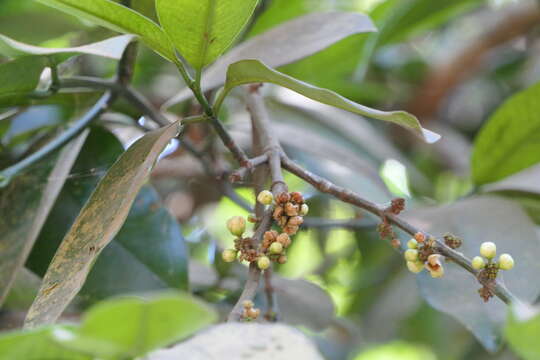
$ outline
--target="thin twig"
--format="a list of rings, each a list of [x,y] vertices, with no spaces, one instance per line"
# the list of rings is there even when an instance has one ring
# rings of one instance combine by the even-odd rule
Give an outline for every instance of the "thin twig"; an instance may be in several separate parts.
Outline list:
[[[248,160],[248,166],[243,166],[239,168],[230,174],[229,179],[232,183],[242,181],[246,177],[248,172],[252,172],[259,166],[265,164],[268,160],[268,154],[263,154],[258,156],[257,156]]]
[[[370,229],[377,225],[373,220],[368,218],[356,219],[327,219],[323,218],[305,217],[301,228],[307,229],[312,228],[322,229],[333,228],[341,228],[349,230],[363,230]]]

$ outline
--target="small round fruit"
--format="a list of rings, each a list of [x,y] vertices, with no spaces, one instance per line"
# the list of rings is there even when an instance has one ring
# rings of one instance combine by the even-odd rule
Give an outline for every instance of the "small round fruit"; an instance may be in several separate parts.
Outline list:
[[[280,264],[284,264],[286,263],[288,259],[286,255],[282,255],[278,258],[277,262]]]
[[[243,217],[239,216],[234,216],[227,221],[227,227],[231,234],[232,234],[236,236],[242,236],[245,231],[246,227],[246,221]]]
[[[273,200],[273,195],[270,191],[266,190],[264,190],[260,192],[257,197],[258,202],[264,205],[268,205],[272,204]]]
[[[300,211],[300,215],[304,216],[308,214],[309,210],[309,206],[305,203],[301,205]]]
[[[247,311],[247,315],[252,319],[257,319],[260,314],[260,309],[250,309]]]
[[[496,245],[492,242],[485,242],[481,244],[480,249],[480,254],[486,258],[489,259],[493,259],[496,255]]]
[[[410,271],[416,274],[417,273],[421,272],[424,268],[424,264],[420,261],[407,261],[407,267],[409,270]]]
[[[247,300],[243,301],[243,306],[244,308],[249,309],[253,308],[254,304],[251,300]]]
[[[282,233],[278,235],[276,240],[283,245],[284,248],[286,248],[291,245],[291,240],[288,234],[284,233]]]
[[[257,261],[257,267],[258,265],[259,269],[264,270],[270,267],[270,260],[269,258],[265,256],[261,256]]]
[[[417,249],[418,246],[418,242],[414,239],[410,239],[407,243],[407,247],[410,249]]]
[[[235,250],[231,249],[227,249],[222,252],[222,260],[228,263],[235,261],[237,256],[237,252]]]
[[[483,258],[479,256],[476,256],[472,259],[471,264],[471,265],[474,269],[479,270],[485,267],[485,262]]]
[[[283,245],[279,242],[274,242],[270,245],[269,250],[269,252],[272,254],[281,254],[283,251]]]
[[[514,261],[511,255],[505,253],[499,256],[499,268],[503,270],[511,270],[514,266]]]
[[[418,232],[416,233],[415,233],[414,237],[417,242],[421,243],[425,241],[425,235],[423,233],[419,232]]]
[[[409,249],[404,252],[404,256],[407,261],[409,261],[414,262],[418,260],[418,250],[414,249]]]

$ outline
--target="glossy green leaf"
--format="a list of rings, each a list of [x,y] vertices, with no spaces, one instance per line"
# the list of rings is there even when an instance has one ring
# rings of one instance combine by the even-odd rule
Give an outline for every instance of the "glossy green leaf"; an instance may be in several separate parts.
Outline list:
[[[23,43],[10,38],[4,35],[0,35],[0,54],[10,58],[17,58],[30,55],[46,55],[56,63],[61,62],[72,56],[80,54],[95,55],[119,60],[125,48],[134,38],[132,35],[124,35],[115,37],[91,44],[69,48],[50,48],[35,46]]]
[[[497,109],[476,137],[472,157],[472,170],[473,180],[480,185],[496,181],[526,168],[540,161],[540,118],[538,114],[540,110],[540,103],[538,99],[540,95],[540,82],[510,97]]]
[[[174,61],[175,57],[173,46],[167,36],[157,24],[140,14],[124,6],[109,0],[37,0],[40,2],[58,9],[75,16],[88,20],[97,24],[118,32],[138,35],[144,43],[168,60]]]
[[[2,234],[0,241],[0,305],[2,304],[11,287],[17,273],[22,268],[57,197],[86,137],[86,132],[68,144],[59,154],[53,155],[18,178],[0,191],[0,230]]]
[[[11,106],[24,99],[26,95],[34,91],[38,84],[42,71],[49,64],[46,58],[34,56],[29,56],[0,64],[0,108]]]
[[[81,289],[93,263],[103,248],[110,242],[120,229],[126,218],[135,198],[141,187],[147,179],[160,154],[169,141],[179,133],[179,123],[175,123],[146,134],[131,146],[115,163],[100,182],[90,198],[81,211],[70,230],[64,238],[45,275],[41,289],[35,301],[27,314],[26,325],[30,327],[53,322],[57,319],[69,303]]]
[[[160,22],[181,54],[194,68],[199,70],[206,65],[212,62],[228,48],[249,20],[259,0],[156,0],[156,7]]]
[[[245,84],[265,82],[279,85],[290,89],[313,100],[361,115],[376,119],[395,123],[411,130],[427,142],[430,143],[437,141],[441,136],[428,130],[422,128],[418,120],[413,115],[403,111],[398,111],[386,112],[370,108],[353,102],[332,91],[316,87],[293,78],[268,67],[258,60],[244,60],[230,65],[227,74],[226,85],[216,101],[215,107],[218,109],[226,96],[234,87]]]
[[[17,359],[32,360],[43,360],[47,359],[62,360],[91,360],[95,358],[91,356],[83,354],[79,351],[67,349],[59,344],[55,339],[57,334],[71,334],[73,327],[69,326],[50,326],[31,330],[9,332],[0,336],[0,360],[13,360]]]
[[[74,337],[61,342],[65,346],[85,352],[89,352],[103,357],[116,359],[121,358],[132,358],[143,355],[154,349],[166,346],[181,340],[207,326],[217,320],[217,315],[215,311],[203,303],[190,296],[171,293],[170,295],[159,295],[149,299],[135,298],[120,298],[97,304],[86,313],[81,324]]]
[[[319,51],[351,35],[366,32],[372,32],[376,30],[368,16],[362,14],[349,12],[329,12],[312,14],[293,20],[243,42],[221,57],[204,72],[201,82],[202,91],[211,90],[224,84],[227,67],[233,63],[245,59],[257,59],[272,67],[279,67],[296,61]],[[169,107],[192,96],[191,91],[187,88],[169,100],[162,106]]]
[[[497,245],[497,254],[510,253],[517,263],[511,271],[500,271],[499,277],[516,297],[525,302],[534,302],[540,294],[540,280],[529,275],[540,272],[540,239],[535,225],[516,203],[502,198],[483,196],[459,201],[447,206],[427,208],[405,213],[405,217],[413,224],[438,237],[448,232],[463,238],[463,245],[458,249],[470,258],[478,256],[481,242],[492,241]],[[506,305],[497,298],[491,299],[488,303],[484,303],[477,291],[481,286],[473,276],[457,265],[450,262],[444,264],[446,274],[440,279],[434,279],[425,271],[416,276],[421,294],[431,306],[452,316],[467,327],[488,351],[497,351],[501,345],[501,329],[505,319]]]
[[[538,336],[540,333],[540,313],[537,308],[533,308],[524,304],[514,304],[509,308],[507,325],[505,331],[505,335],[512,349],[524,360],[535,360],[540,358],[540,343],[538,340]]]
[[[113,295],[170,288],[179,289],[187,289],[187,249],[179,224],[160,203],[159,196],[150,185],[144,185],[135,200],[132,208],[124,224],[113,240],[102,252],[92,268],[80,293],[80,298],[87,303],[102,299]],[[96,186],[101,177],[123,151],[123,147],[113,134],[97,126],[91,132],[72,169],[73,176],[67,180],[30,255],[27,266],[40,275],[44,275],[48,266],[64,236]]]

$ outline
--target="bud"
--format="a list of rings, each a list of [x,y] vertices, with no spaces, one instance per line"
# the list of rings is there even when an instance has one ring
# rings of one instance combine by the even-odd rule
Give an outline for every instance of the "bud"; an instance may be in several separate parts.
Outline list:
[[[425,235],[423,233],[419,232],[418,232],[414,235],[414,239],[419,243],[423,243],[425,240]]]
[[[268,230],[270,231],[266,231],[263,236],[263,240],[266,241],[272,242],[275,241],[278,235],[278,233],[274,230]]]
[[[265,256],[261,256],[257,261],[257,267],[258,265],[259,269],[264,270],[270,267],[270,260],[269,258]]]
[[[481,244],[480,249],[480,254],[486,258],[489,259],[493,259],[496,255],[496,245],[492,242],[485,242]]]
[[[505,253],[499,256],[499,268],[503,270],[511,270],[514,266],[514,261],[511,255]]]
[[[304,201],[302,194],[299,192],[291,192],[290,195],[291,200],[299,204],[303,203]]]
[[[414,239],[410,239],[407,243],[407,247],[410,249],[417,249],[418,246],[418,242]]]
[[[303,222],[303,218],[300,216],[294,216],[290,218],[288,222],[288,225],[294,226],[298,226],[302,224]]]
[[[228,263],[235,261],[237,256],[237,252],[235,250],[231,249],[227,249],[222,252],[222,260]]]
[[[284,211],[283,207],[279,206],[276,206],[273,212],[273,217],[275,221],[279,220],[282,216],[284,212]]]
[[[418,273],[422,271],[424,267],[424,264],[420,261],[407,261],[407,267],[409,270],[410,271],[414,273]]]
[[[257,197],[258,202],[264,205],[268,205],[272,204],[273,199],[273,195],[270,191],[266,190],[264,190],[260,192]]]
[[[251,300],[244,300],[243,303],[242,302],[244,308],[249,309],[253,308],[254,304]]]
[[[271,244],[269,248],[270,253],[275,255],[276,254],[281,254],[283,250],[283,245],[279,242],[275,242]]]
[[[246,311],[249,318],[253,319],[257,319],[260,314],[260,309],[250,309]]]
[[[433,255],[429,255],[427,261],[425,265],[426,269],[430,271],[430,272],[434,271],[438,271],[442,266],[441,258],[442,256],[438,254],[431,254]]]
[[[249,214],[247,218],[247,221],[251,223],[256,223],[258,220],[256,216],[254,215],[256,214]]]
[[[479,256],[476,256],[472,259],[471,264],[471,265],[474,269],[479,270],[485,267],[485,262],[483,258]]]
[[[296,234],[299,228],[300,227],[292,225],[288,225],[283,228],[283,230],[284,232],[289,235],[293,235]]]
[[[294,204],[290,202],[287,202],[284,207],[284,211],[287,216],[294,216],[298,215],[299,207],[299,206]]]
[[[391,246],[396,249],[399,249],[401,247],[401,243],[398,238],[393,238],[391,241]]]
[[[227,221],[227,227],[231,234],[235,235],[236,236],[242,236],[245,231],[246,226],[246,222],[244,218],[240,216],[234,216]]]
[[[277,236],[277,241],[282,244],[284,248],[287,248],[291,243],[291,241],[290,236],[285,233],[283,233]]]
[[[301,205],[299,214],[303,216],[307,215],[309,211],[309,206],[305,203]]]
[[[281,255],[277,260],[278,263],[280,264],[284,264],[286,263],[288,259],[286,255]]]
[[[418,260],[418,250],[414,249],[409,249],[404,252],[404,258],[408,261],[414,262]]]

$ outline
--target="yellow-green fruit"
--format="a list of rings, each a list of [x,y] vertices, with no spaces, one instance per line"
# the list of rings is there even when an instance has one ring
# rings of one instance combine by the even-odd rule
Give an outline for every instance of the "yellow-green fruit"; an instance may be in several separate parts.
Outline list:
[[[410,249],[417,249],[418,246],[418,242],[414,239],[410,239],[407,243],[407,247]]]
[[[222,252],[222,258],[224,261],[229,263],[235,261],[237,256],[237,252],[235,250],[231,249],[227,249]]]
[[[257,266],[258,264],[259,269],[263,270],[267,269],[270,265],[270,260],[269,258],[265,256],[261,256],[257,261]]]
[[[239,216],[234,216],[227,221],[227,227],[231,234],[232,234],[236,236],[242,236],[245,231],[246,227],[246,221],[243,217]]]
[[[486,258],[489,259],[493,259],[496,255],[496,245],[492,242],[485,242],[481,244],[480,249],[480,254]]]
[[[483,258],[479,256],[477,256],[473,258],[471,262],[471,265],[474,269],[479,270],[485,267],[485,262]]]
[[[279,242],[274,242],[270,245],[269,250],[271,254],[281,254],[283,250],[283,245]]]
[[[264,190],[260,192],[257,197],[258,202],[264,205],[270,205],[273,201],[273,195],[270,191],[266,190]]]
[[[407,267],[409,270],[410,271],[414,273],[418,273],[422,271],[424,269],[424,265],[422,262],[418,261],[407,261]]]
[[[443,266],[441,266],[436,270],[431,270],[430,273],[433,279],[434,278],[441,278],[444,274],[444,270]]]
[[[300,209],[300,215],[304,216],[308,214],[309,210],[309,206],[306,204],[302,204],[301,208]]]
[[[499,268],[503,270],[511,270],[514,266],[514,261],[511,255],[505,253],[505,254],[500,255],[499,260]]]
[[[407,261],[409,261],[414,262],[418,260],[418,251],[414,249],[409,249],[404,252],[404,256]]]

